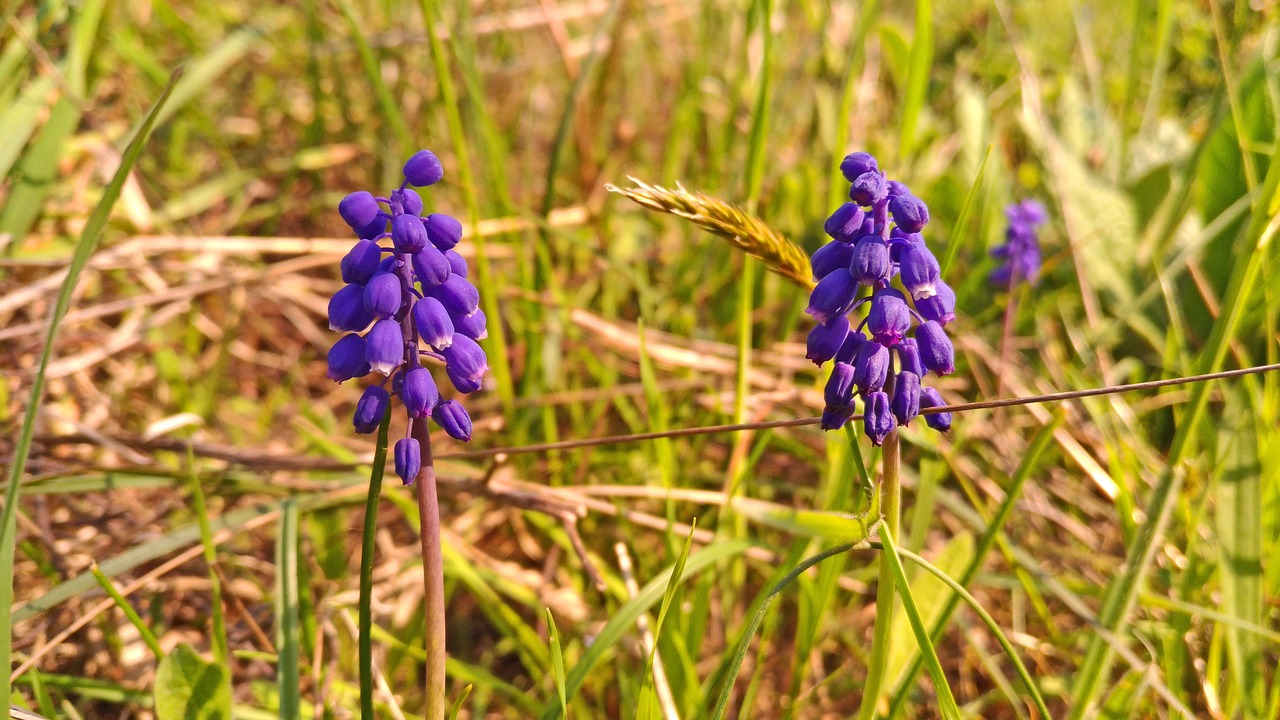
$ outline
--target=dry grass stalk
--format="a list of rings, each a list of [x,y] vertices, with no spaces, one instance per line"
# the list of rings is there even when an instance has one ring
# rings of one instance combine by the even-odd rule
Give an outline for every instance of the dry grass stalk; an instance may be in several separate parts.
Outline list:
[[[651,210],[674,215],[690,220],[703,229],[726,239],[736,247],[764,261],[770,270],[792,281],[807,290],[813,287],[808,256],[799,245],[769,227],[764,221],[734,205],[700,192],[691,192],[678,185],[675,190],[650,185],[633,177],[629,177],[635,188],[621,188],[611,184],[606,185],[606,190],[619,194]]]

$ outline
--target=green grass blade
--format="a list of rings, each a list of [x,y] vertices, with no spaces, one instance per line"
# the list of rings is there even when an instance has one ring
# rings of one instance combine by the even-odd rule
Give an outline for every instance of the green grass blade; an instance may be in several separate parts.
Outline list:
[[[644,674],[642,695],[644,703],[648,701],[649,696],[647,689],[653,681],[653,669],[658,651],[661,630],[672,602],[679,588],[679,583],[684,574],[684,569],[691,551],[693,539],[697,526],[696,517],[691,524],[690,530],[685,543],[675,563],[674,568],[661,601],[658,615],[651,630],[654,640],[654,645],[648,657]]]
[[[49,327],[32,382],[20,431],[10,462],[3,512],[0,516],[0,697],[9,697],[10,689],[13,589],[13,569],[19,487],[31,449],[38,409],[43,396],[46,372],[51,359],[58,328],[70,305],[71,297],[81,273],[97,245],[111,212],[129,174],[138,161],[155,125],[157,115],[167,102],[181,71],[177,70],[138,129],[123,155],[120,165],[83,229],[50,316]]]
[[[909,59],[909,67],[904,94],[899,151],[901,161],[906,162],[910,160],[915,148],[915,138],[920,114],[924,106],[932,64],[934,47],[932,0],[917,0],[915,4],[915,27]]]
[[[349,0],[336,0],[337,6],[346,22],[350,37],[355,43],[358,56],[366,77],[373,91],[383,116],[389,124],[402,152],[408,152],[416,146],[402,109],[384,80],[379,60],[365,33],[359,17]]]
[[[190,471],[189,481],[192,498],[193,510],[196,516],[210,584],[212,623],[212,647],[215,660],[219,665],[226,665],[229,655],[220,579],[217,570],[217,549],[213,539],[213,534],[208,511],[199,474],[196,469],[194,451],[189,445],[187,458]]]
[[[283,720],[300,720],[301,713],[299,571],[298,548],[299,518],[298,505],[293,499],[285,501],[280,521],[276,549],[276,649],[278,654],[277,683],[279,694],[279,717]]]
[[[591,670],[616,643],[644,612],[660,601],[674,569],[671,568],[658,575],[645,585],[637,595],[618,609],[608,623],[601,629],[587,650],[569,673],[566,684],[570,696],[576,693]],[[751,543],[740,541],[728,541],[712,545],[690,555],[680,579],[682,581],[718,562],[741,554],[751,547]],[[540,716],[541,720],[552,720],[561,716],[558,704],[545,706]]]
[[[941,264],[941,277],[948,277],[949,270],[958,252],[965,229],[984,184],[988,162],[991,156],[992,144],[988,143],[976,175],[966,195],[955,223],[951,230],[944,257]]]
[[[545,613],[548,626],[552,663],[553,677],[561,712],[564,717],[568,718],[568,706],[566,684],[566,675],[564,659],[559,633],[550,608],[546,608]]]
[[[879,525],[879,535],[883,545],[882,556],[888,558],[896,586],[912,631],[915,636],[921,656],[934,684],[940,710],[943,717],[949,720],[958,720],[961,716],[938,657],[920,614],[910,588],[910,584],[904,572],[892,534],[886,523],[882,521]]]
[[[381,496],[381,488],[385,471],[390,417],[389,411],[380,422],[365,507],[360,567],[358,625],[359,632],[358,649],[361,717],[373,717],[372,626],[372,577],[374,562],[378,507]]]
[[[153,631],[142,619],[129,601],[122,595],[111,580],[102,572],[96,562],[91,564],[90,570],[97,582],[113,601],[139,633],[142,639],[158,660],[163,659],[164,653]]]

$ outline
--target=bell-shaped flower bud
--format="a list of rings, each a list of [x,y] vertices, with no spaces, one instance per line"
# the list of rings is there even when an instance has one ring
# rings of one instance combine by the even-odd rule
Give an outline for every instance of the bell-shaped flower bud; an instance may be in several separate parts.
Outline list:
[[[890,364],[890,354],[887,348],[877,342],[867,341],[860,347],[853,364],[854,371],[853,380],[862,394],[877,391],[883,387],[886,380]]]
[[[333,331],[363,331],[374,319],[373,314],[364,305],[364,287],[353,283],[345,286],[336,292],[328,304],[329,329]]]
[[[428,245],[428,233],[421,218],[414,215],[402,214],[395,217],[392,222],[391,237],[397,251],[408,254],[417,253]]]
[[[376,430],[389,410],[391,401],[389,393],[380,386],[375,385],[366,388],[358,402],[353,417],[353,424],[356,432],[362,434],[370,434]]]
[[[416,302],[412,311],[414,323],[420,338],[424,343],[438,351],[442,351],[452,345],[455,329],[452,319],[444,307],[437,299],[428,296],[421,299]]]
[[[894,391],[891,400],[891,409],[899,424],[906,426],[918,415],[920,407],[921,385],[919,375],[909,371],[901,371],[895,377]]]
[[[483,386],[483,375],[471,376],[466,376],[460,371],[453,367],[446,365],[446,374],[458,392],[465,394],[470,394],[479,391]]]
[[[442,166],[435,154],[428,150],[419,150],[405,162],[402,173],[409,184],[417,187],[430,186],[441,180],[444,174]]]
[[[926,425],[939,432],[947,432],[951,429],[953,417],[951,412],[925,414]],[[946,406],[936,388],[926,387],[921,389],[920,402],[920,409],[926,409]]]
[[[421,215],[424,205],[420,195],[414,190],[410,188],[406,188],[400,192],[400,198],[404,213],[417,216]]]
[[[403,374],[403,379],[400,390],[400,395],[410,418],[416,419],[427,417],[438,402],[439,396],[438,389],[430,371],[422,367],[416,367]]]
[[[360,239],[342,260],[340,265],[342,278],[345,283],[366,284],[378,270],[378,266],[381,260],[381,249],[375,242],[365,239]]]
[[[861,237],[854,246],[852,259],[850,265],[850,271],[857,282],[875,287],[886,284],[890,276],[891,265],[889,247],[881,238],[873,234],[868,234]]]
[[[825,402],[827,407],[849,407],[853,405],[854,380],[855,371],[854,367],[846,363],[834,363],[832,372],[825,386],[824,393]]]
[[[929,212],[926,204],[920,199],[910,194],[900,194],[891,198],[889,205],[889,209],[897,226],[908,233],[918,233],[929,221]]]
[[[396,474],[400,477],[406,486],[412,485],[421,468],[421,448],[418,439],[409,437],[398,440],[394,447],[394,462]]]
[[[812,254],[811,263],[814,279],[821,279],[837,269],[849,268],[854,252],[854,247],[843,242],[830,242],[825,244]]]
[[[928,370],[944,376],[954,372],[954,348],[944,329],[936,321],[927,321],[916,328],[915,335],[922,364]]]
[[[937,284],[940,280],[940,264],[923,242],[911,242],[902,248],[900,258],[901,282],[915,300],[936,296],[937,292]]]
[[[824,430],[835,430],[844,426],[856,412],[855,406],[851,404],[846,407],[835,407],[829,406],[824,408],[821,418],[821,428]]]
[[[806,312],[821,324],[827,324],[848,313],[856,300],[858,284],[848,270],[841,269],[832,272],[821,279],[812,291]]]
[[[430,241],[442,252],[454,248],[460,241],[462,237],[462,227],[459,221],[448,215],[438,213],[429,215],[423,219]]]
[[[478,382],[488,369],[487,358],[482,348],[471,338],[455,332],[452,343],[448,347],[440,350],[446,361],[446,368],[452,380],[456,378]],[[459,386],[461,392],[471,392],[475,390],[465,390]]]
[[[432,412],[432,418],[450,437],[465,442],[469,441],[472,435],[472,423],[471,419],[463,406],[455,400],[450,400],[436,406]]]
[[[834,359],[838,362],[853,364],[856,358],[858,352],[864,343],[869,342],[861,332],[855,330],[850,332],[836,354]]]
[[[884,176],[877,171],[868,171],[856,177],[852,182],[850,197],[853,201],[863,206],[872,206],[884,200],[888,194]]]
[[[864,413],[864,429],[865,433],[875,446],[880,446],[888,435],[895,427],[895,420],[890,408],[890,400],[886,393],[879,391],[868,393]]]
[[[401,282],[400,278],[396,274],[389,272],[381,272],[374,275],[364,289],[363,298],[365,306],[376,318],[381,319],[392,317],[399,311],[403,300]]]
[[[444,253],[453,274],[455,274],[465,279],[468,275],[468,265],[466,259],[454,249],[450,249]]]
[[[358,191],[350,194],[343,198],[339,203],[338,209],[341,216],[354,231],[369,225],[377,219],[381,211],[380,207],[372,194],[366,191]]]
[[[900,371],[912,373],[922,378],[926,372],[921,361],[919,349],[915,338],[905,337],[894,348],[898,355]]]
[[[871,154],[859,151],[846,155],[840,166],[840,170],[847,181],[852,182],[865,173],[878,171],[877,161]]]
[[[479,305],[479,294],[477,289],[468,281],[460,276],[451,274],[448,278],[438,286],[428,291],[432,297],[438,299],[451,316],[458,317],[466,316],[477,310]]]
[[[483,310],[478,310],[466,316],[453,318],[454,327],[456,332],[477,341],[487,338],[487,318]]]
[[[842,205],[825,221],[824,230],[829,236],[838,241],[851,244],[860,232],[865,218],[865,212],[855,203],[849,202]]]
[[[936,321],[939,325],[943,326],[956,319],[955,309],[956,301],[954,292],[946,282],[939,280],[934,284],[935,296],[915,300],[916,310],[927,320]]]
[[[867,318],[867,327],[875,341],[887,347],[891,347],[901,341],[905,334],[910,328],[911,320],[910,311],[902,294],[895,289],[886,287],[878,290],[871,297],[870,308]]]
[[[839,316],[826,325],[818,324],[808,333],[806,358],[820,366],[837,355],[845,342],[850,330],[850,326],[847,316]]]
[[[405,361],[405,343],[400,323],[393,319],[389,318],[377,321],[366,336],[366,357],[372,370],[387,376]]]
[[[428,245],[412,256],[412,263],[417,279],[422,285],[424,292],[435,289],[448,280],[452,273],[448,259],[443,253],[433,246]]]
[[[327,357],[327,375],[330,379],[340,383],[353,378],[362,377],[370,372],[370,368],[365,356],[365,339],[358,334],[347,334],[338,340],[329,351]]]
[[[388,221],[387,217],[380,215],[368,224],[356,229],[356,234],[358,238],[372,240],[376,241],[387,232],[387,225]]]
[[[912,194],[909,188],[903,183],[893,180],[889,180],[886,184],[889,197],[895,197]]]

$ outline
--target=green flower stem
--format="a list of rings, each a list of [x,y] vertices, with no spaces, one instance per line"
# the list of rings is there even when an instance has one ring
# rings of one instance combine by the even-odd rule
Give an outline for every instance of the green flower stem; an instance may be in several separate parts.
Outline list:
[[[872,650],[868,666],[868,672],[857,720],[871,720],[875,714],[889,658],[891,633],[894,610],[895,590],[893,559],[882,553],[879,559],[879,575],[876,600],[876,611]],[[883,477],[880,489],[880,509],[885,527],[893,537],[900,533],[900,451],[898,430],[894,429],[886,437],[882,445],[883,461]]]
[[[361,717],[374,717],[372,658],[372,576],[374,564],[376,527],[379,501],[386,462],[390,413],[386,413],[380,423],[365,508],[359,584],[359,605],[358,609],[359,625],[358,652],[361,712]]]
[[[413,436],[420,443],[422,456],[421,468],[415,480],[418,495],[425,603],[426,692],[425,720],[444,720],[447,706],[446,690],[445,613],[443,563],[441,544],[441,530],[436,478],[432,457],[428,424],[423,420],[413,424]]]

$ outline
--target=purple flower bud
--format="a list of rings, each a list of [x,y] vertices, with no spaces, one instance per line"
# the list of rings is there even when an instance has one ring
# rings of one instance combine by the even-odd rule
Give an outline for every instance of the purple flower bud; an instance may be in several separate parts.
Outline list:
[[[818,324],[808,333],[806,358],[820,366],[837,355],[845,342],[850,330],[850,326],[847,316],[840,316],[826,325]]]
[[[912,194],[909,188],[903,183],[893,180],[889,180],[886,184],[889,197],[895,197]]]
[[[954,371],[954,349],[944,329],[936,321],[928,321],[916,328],[915,336],[919,349],[921,361],[926,369],[943,376],[950,374]]]
[[[876,170],[863,173],[853,180],[849,198],[860,205],[871,206],[884,200],[887,194],[887,189],[884,176]]]
[[[424,297],[416,302],[412,311],[414,324],[422,341],[436,350],[441,351],[450,346],[453,340],[455,329],[452,320],[443,305],[436,299],[432,297]]]
[[[405,343],[400,323],[389,318],[377,321],[366,336],[366,356],[372,371],[388,376],[397,367],[404,363]]]
[[[464,407],[455,400],[450,400],[436,406],[432,412],[432,418],[450,437],[465,442],[471,440],[472,430],[472,422]]]
[[[487,318],[485,314],[482,310],[478,309],[469,315],[457,318],[453,318],[454,327],[456,332],[477,341],[487,338]]]
[[[338,207],[339,213],[351,228],[357,230],[372,223],[377,219],[381,209],[373,195],[366,191],[358,191],[348,195],[341,200]]]
[[[394,446],[394,462],[396,474],[400,477],[406,486],[412,485],[421,468],[421,450],[419,441],[412,437],[399,439]]]
[[[860,176],[868,172],[874,172],[878,171],[877,161],[871,154],[859,151],[846,155],[839,168],[847,181],[853,182]]]
[[[848,268],[853,257],[854,248],[846,243],[837,241],[827,243],[814,252],[811,258],[811,263],[814,279],[821,279],[837,269]]]
[[[335,331],[363,331],[374,319],[373,314],[364,306],[364,288],[357,284],[348,284],[336,292],[328,304],[329,329]]]
[[[889,205],[889,209],[897,226],[901,228],[908,233],[918,233],[929,222],[929,212],[925,203],[914,195],[902,194],[891,198]]]
[[[460,371],[453,367],[446,365],[446,374],[459,393],[468,394],[479,391],[483,387],[482,375],[478,376],[466,376]]]
[[[458,317],[469,315],[478,309],[479,301],[479,294],[477,289],[467,280],[459,276],[451,274],[444,282],[437,287],[429,290],[430,295],[438,299],[451,316]]]
[[[921,361],[918,345],[914,337],[906,337],[894,347],[899,357],[899,371],[913,373],[919,377],[923,377],[925,370]]]
[[[444,253],[449,263],[452,272],[464,278],[467,278],[468,272],[468,264],[464,257],[455,250],[451,249]]]
[[[403,374],[403,379],[400,390],[401,397],[410,418],[414,419],[427,417],[439,400],[438,389],[430,371],[422,367],[416,367]]]
[[[371,371],[365,357],[365,339],[358,334],[348,334],[339,339],[328,352],[327,359],[328,368],[327,375],[330,379],[340,383],[353,378],[362,377]]]
[[[921,391],[920,376],[912,372],[904,371],[896,375],[893,395],[891,399],[891,408],[894,416],[901,425],[907,426],[919,413]]]
[[[370,434],[376,430],[390,408],[390,397],[387,391],[380,386],[374,385],[366,388],[358,402],[353,417],[353,424],[356,432],[360,434]]]
[[[854,372],[853,380],[861,393],[873,392],[881,389],[886,381],[890,363],[890,354],[887,348],[876,342],[868,342],[864,343],[859,349],[853,364]]]
[[[950,322],[955,320],[955,293],[944,281],[939,280],[935,284],[935,296],[915,300],[916,310],[927,320],[934,321],[943,326]]]
[[[402,214],[395,217],[392,222],[392,240],[397,251],[408,254],[417,253],[428,245],[428,233],[421,218],[414,215]]]
[[[857,235],[859,236],[868,235],[876,235],[875,221],[873,217],[867,216],[864,221],[861,230]]]
[[[840,206],[826,221],[824,225],[825,232],[835,240],[847,243],[853,241],[861,230],[865,217],[865,212],[855,203],[849,202]]]
[[[850,270],[857,282],[873,286],[880,286],[885,284],[889,278],[891,265],[889,247],[880,237],[871,234],[861,236],[854,247]]]
[[[410,185],[421,187],[434,184],[442,179],[444,174],[442,166],[435,154],[428,150],[418,150],[405,164],[403,168],[404,177]]]
[[[867,318],[867,327],[875,341],[887,347],[891,347],[901,341],[911,324],[910,311],[902,294],[891,287],[875,291],[871,298],[870,308]]]
[[[392,317],[399,311],[402,303],[402,291],[400,278],[392,272],[382,272],[374,275],[364,289],[363,299],[366,309],[376,317],[380,319]]]
[[[398,260],[394,254],[389,254],[379,263],[378,270],[381,272],[396,272],[404,264]]]
[[[1047,219],[1047,212],[1045,206],[1037,200],[1029,199],[1018,203],[1012,204],[1006,208],[1005,213],[1010,224],[1033,226],[1043,224]]]
[[[852,274],[847,270],[840,269],[832,272],[821,279],[812,291],[806,312],[820,323],[827,324],[848,313],[855,301],[858,286]]]
[[[821,418],[821,426],[823,430],[834,430],[843,427],[855,413],[857,408],[851,403],[848,407],[828,407],[824,408]]]
[[[440,350],[446,361],[446,369],[450,375],[451,379],[457,378],[478,381],[488,369],[486,356],[483,350],[473,339],[455,332],[452,343],[448,347]],[[471,392],[460,387],[460,391]]]
[[[942,412],[925,415],[927,425],[934,430],[945,433],[951,429],[953,416],[951,412]],[[926,409],[946,406],[936,388],[926,387],[921,389],[920,402],[920,409]]]
[[[855,369],[851,365],[844,363],[835,363],[831,374],[825,386],[824,395],[826,407],[849,407],[853,405],[853,396]]]
[[[429,215],[423,219],[430,240],[439,250],[444,251],[454,248],[460,241],[462,237],[462,226],[457,220],[447,215],[437,213]]]
[[[388,219],[384,216],[379,216],[368,224],[356,229],[357,237],[362,239],[377,240],[387,231],[387,225]]]
[[[420,195],[414,190],[410,188],[406,188],[400,192],[403,211],[407,214],[418,216],[421,215],[424,205]]]
[[[445,255],[433,246],[427,245],[413,255],[411,259],[415,274],[424,291],[429,291],[438,287],[450,278],[451,272],[450,263]]]
[[[377,271],[381,258],[381,249],[375,242],[365,239],[360,239],[342,260],[340,266],[343,281],[347,283],[366,284]]]
[[[837,362],[854,363],[857,354],[864,343],[869,342],[861,332],[855,331],[851,331],[848,335],[836,354],[834,358]]]
[[[864,413],[864,429],[865,433],[875,446],[880,446],[888,435],[895,427],[895,420],[890,408],[890,400],[886,393],[879,391],[868,393]]]
[[[923,242],[911,242],[902,249],[900,259],[901,280],[904,286],[915,300],[936,296],[937,292],[936,284],[940,281],[940,268],[939,263]]]

